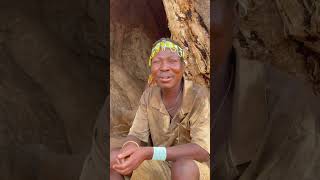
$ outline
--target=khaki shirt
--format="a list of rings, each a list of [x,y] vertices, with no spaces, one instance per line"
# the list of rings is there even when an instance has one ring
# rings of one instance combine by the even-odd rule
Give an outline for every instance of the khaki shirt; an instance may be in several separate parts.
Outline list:
[[[140,100],[140,104],[135,117],[131,128],[129,134],[138,138],[144,142],[149,143],[149,135],[151,138],[153,146],[163,146],[167,147],[180,144],[193,143],[197,144],[210,153],[210,116],[209,93],[205,88],[193,83],[192,81],[184,80],[183,95],[181,108],[177,112],[177,113],[170,122],[170,116],[163,103],[161,97],[160,88],[157,86],[146,89],[143,94]]]

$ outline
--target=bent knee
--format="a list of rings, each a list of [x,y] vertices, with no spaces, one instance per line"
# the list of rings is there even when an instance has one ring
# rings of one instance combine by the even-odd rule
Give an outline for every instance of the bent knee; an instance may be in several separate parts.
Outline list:
[[[176,160],[173,164],[171,169],[172,173],[173,176],[177,175],[181,175],[182,174],[187,175],[191,177],[199,177],[199,169],[197,165],[194,161],[195,160],[183,159],[179,159],[181,160]]]
[[[169,166],[167,162],[156,161],[150,160],[145,160],[140,164],[138,168],[133,171],[131,178],[131,180],[150,179],[166,179],[170,178],[170,170]]]

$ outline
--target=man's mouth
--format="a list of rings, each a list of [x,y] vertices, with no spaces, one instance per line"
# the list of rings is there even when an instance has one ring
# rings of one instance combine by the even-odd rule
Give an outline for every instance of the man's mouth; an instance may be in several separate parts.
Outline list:
[[[160,76],[159,79],[161,82],[168,82],[173,79],[172,76]]]

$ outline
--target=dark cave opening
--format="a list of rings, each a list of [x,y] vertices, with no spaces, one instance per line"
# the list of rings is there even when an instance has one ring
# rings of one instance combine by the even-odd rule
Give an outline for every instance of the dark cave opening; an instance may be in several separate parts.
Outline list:
[[[156,0],[152,1],[144,0],[134,1],[136,2],[132,4],[130,0],[123,0],[119,1],[111,1],[110,4],[111,9],[110,18],[110,22],[116,22],[130,26],[137,26],[141,25],[144,27],[145,31],[151,39],[155,41],[162,37],[170,37],[171,33],[168,27],[168,23],[163,3],[161,0]]]

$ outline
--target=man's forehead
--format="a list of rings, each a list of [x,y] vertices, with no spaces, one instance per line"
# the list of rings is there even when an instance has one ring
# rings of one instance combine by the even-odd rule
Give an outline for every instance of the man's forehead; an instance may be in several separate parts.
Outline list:
[[[156,59],[156,57],[160,58],[171,57],[179,57],[178,53],[169,49],[166,48],[166,49],[159,51],[159,52],[155,57]]]

